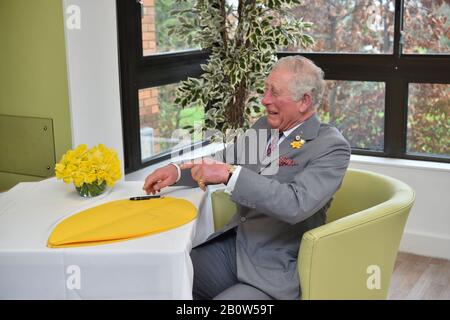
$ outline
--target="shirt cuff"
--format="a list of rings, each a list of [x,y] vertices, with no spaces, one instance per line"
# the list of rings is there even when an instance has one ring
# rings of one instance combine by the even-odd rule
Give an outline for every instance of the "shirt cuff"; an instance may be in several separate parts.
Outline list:
[[[180,180],[181,176],[181,170],[179,165],[175,163],[170,163],[170,164],[175,166],[177,169],[177,174],[178,174],[176,182],[178,182]]]
[[[236,166],[236,168],[234,172],[231,176],[224,191],[229,194],[231,195],[232,191],[233,191],[238,178],[240,172],[242,168],[241,166]]]

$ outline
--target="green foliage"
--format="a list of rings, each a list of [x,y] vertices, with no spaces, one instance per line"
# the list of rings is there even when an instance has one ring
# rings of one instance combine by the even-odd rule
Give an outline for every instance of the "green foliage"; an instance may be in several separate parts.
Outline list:
[[[420,153],[425,153],[444,156],[450,156],[450,86],[439,84],[412,84],[409,86],[410,96],[408,118],[408,133],[407,148],[409,152]]]
[[[157,0],[155,3],[155,17],[156,21],[155,26],[158,52],[165,52],[173,50],[179,50],[197,47],[192,43],[192,39],[188,37],[183,37],[173,32],[173,27],[179,23],[177,17],[171,14],[171,10],[182,10],[188,8],[188,3],[181,2],[179,3],[174,0]],[[195,17],[187,12],[184,18],[185,19],[190,22],[195,21]]]
[[[349,142],[352,147],[375,150],[383,150],[384,144],[384,103],[385,85],[381,82],[338,81],[327,81],[327,98],[318,109],[319,114],[322,122],[328,122],[337,127],[343,134]]]
[[[228,129],[247,128],[252,118],[263,110],[256,96],[263,91],[264,81],[276,59],[276,48],[290,44],[304,46],[312,44],[314,40],[308,35],[304,34],[304,30],[311,27],[311,23],[305,22],[292,16],[289,10],[292,5],[298,4],[299,0],[239,0],[236,7],[224,0],[197,1],[177,0],[178,5],[191,5],[187,8],[172,11],[172,15],[178,19],[178,23],[171,26],[170,34],[175,34],[185,41],[190,41],[211,53],[207,62],[201,66],[204,73],[198,78],[189,78],[179,86],[175,103],[185,108],[194,105],[205,107],[205,129],[217,129],[224,132]],[[192,16],[198,17],[192,20]]]
[[[158,99],[160,112],[156,115],[157,119],[154,119],[152,127],[159,129],[159,137],[170,138],[175,130],[179,128],[185,128],[190,131],[192,135],[191,138],[194,141],[198,141],[202,138],[200,134],[191,130],[189,130],[196,122],[203,122],[204,114],[203,109],[199,106],[192,106],[181,110],[174,102],[177,85],[166,85],[158,88]],[[160,145],[161,151],[169,150],[174,145],[167,142],[161,142]]]
[[[384,105],[385,85],[381,82],[335,81],[327,81],[327,98],[318,109],[321,121],[330,123],[338,128],[350,143],[352,147],[358,148],[383,151],[384,147]],[[423,153],[450,157],[450,86],[443,84],[409,84],[408,113],[407,151],[413,153]]]

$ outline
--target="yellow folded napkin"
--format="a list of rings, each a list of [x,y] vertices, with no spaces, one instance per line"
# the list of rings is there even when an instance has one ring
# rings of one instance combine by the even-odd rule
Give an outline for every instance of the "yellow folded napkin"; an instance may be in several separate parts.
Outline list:
[[[83,246],[89,246],[127,240],[166,231],[183,225],[193,220],[197,214],[197,210],[193,204],[186,200],[168,197],[139,201],[123,200],[113,201],[85,210],[67,218],[60,222],[53,230],[48,240],[47,246],[53,248]]]

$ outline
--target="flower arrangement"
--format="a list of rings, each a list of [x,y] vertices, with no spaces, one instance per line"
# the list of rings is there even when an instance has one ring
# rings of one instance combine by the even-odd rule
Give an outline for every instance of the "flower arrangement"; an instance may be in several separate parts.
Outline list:
[[[96,196],[104,192],[107,186],[112,187],[121,177],[120,161],[117,154],[113,149],[109,149],[102,144],[89,149],[84,143],[72,150],[67,151],[63,156],[60,162],[55,165],[55,173],[57,178],[63,180],[66,184],[73,182],[79,194],[85,197]]]

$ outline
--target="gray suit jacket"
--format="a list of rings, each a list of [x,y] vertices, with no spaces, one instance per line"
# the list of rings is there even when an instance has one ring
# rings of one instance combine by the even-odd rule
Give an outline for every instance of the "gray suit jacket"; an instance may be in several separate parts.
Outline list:
[[[297,267],[297,260],[302,234],[325,223],[327,210],[334,194],[340,186],[349,163],[351,153],[349,144],[337,129],[327,124],[322,124],[314,114],[280,143],[278,156],[294,160],[295,165],[279,167],[278,172],[272,175],[264,175],[270,166],[263,164],[259,161],[255,164],[243,164],[243,159],[250,147],[249,143],[236,144],[244,147],[242,152],[236,149],[232,159],[223,159],[223,151],[217,158],[243,165],[230,198],[237,204],[238,212],[225,227],[209,237],[208,241],[229,230],[236,229],[237,274],[240,281],[256,287],[277,299],[298,299],[301,295]],[[193,181],[188,170],[184,170],[178,185],[193,185]],[[254,124],[253,129],[270,129],[265,116]],[[299,135],[307,142],[299,149],[291,147],[291,142]],[[265,140],[261,145],[266,146]],[[272,161],[278,161],[277,157]]]

